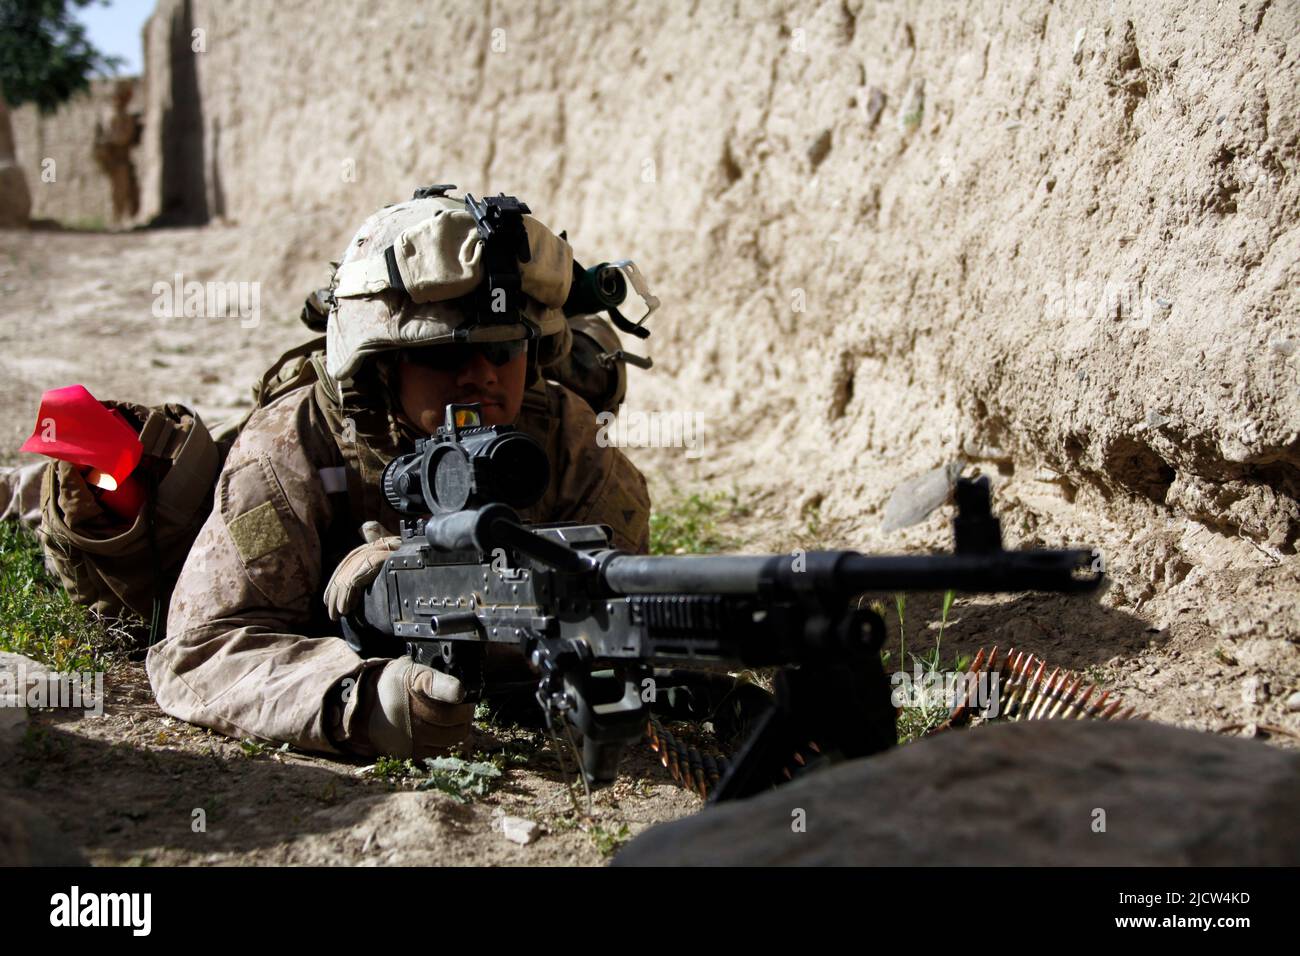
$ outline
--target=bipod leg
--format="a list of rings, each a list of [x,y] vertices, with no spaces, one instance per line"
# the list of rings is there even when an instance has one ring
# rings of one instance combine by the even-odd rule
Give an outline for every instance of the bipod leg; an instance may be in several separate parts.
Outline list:
[[[801,771],[811,753],[818,755],[814,761],[818,764],[871,755],[892,747],[897,742],[896,713],[879,655],[879,640],[883,633],[883,625],[857,646],[846,640],[852,651],[833,661],[821,661],[779,671],[774,682],[775,699],[711,796],[710,803],[744,798],[766,790]],[[846,633],[877,623],[865,614],[852,616],[845,624]]]
[[[788,763],[797,739],[791,714],[778,700],[758,720],[755,728],[733,760],[730,768],[710,795],[708,803],[719,803],[724,801],[742,799],[771,788]]]

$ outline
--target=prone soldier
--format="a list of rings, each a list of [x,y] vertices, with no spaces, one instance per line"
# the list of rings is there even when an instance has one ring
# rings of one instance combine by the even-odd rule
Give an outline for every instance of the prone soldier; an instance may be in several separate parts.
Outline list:
[[[171,599],[165,637],[148,652],[147,671],[160,706],[175,717],[231,735],[286,742],[303,750],[424,757],[464,739],[473,713],[458,680],[408,659],[363,658],[339,637],[339,624],[395,547],[398,518],[382,495],[379,479],[387,463],[436,429],[448,403],[482,403],[484,424],[513,424],[542,443],[552,468],[546,495],[520,516],[529,521],[571,521],[609,525],[616,548],[643,553],[648,545],[649,499],[645,479],[619,450],[599,444],[594,410],[578,393],[542,378],[542,368],[565,361],[576,338],[562,310],[576,274],[569,244],[529,214],[493,218],[509,196],[475,207],[436,190],[421,190],[412,201],[386,207],[367,219],[352,239],[333,277],[323,356],[312,356],[315,377],[255,411],[235,439],[216,485],[212,510],[185,562]],[[485,235],[514,223],[520,234],[509,257],[493,256]]]

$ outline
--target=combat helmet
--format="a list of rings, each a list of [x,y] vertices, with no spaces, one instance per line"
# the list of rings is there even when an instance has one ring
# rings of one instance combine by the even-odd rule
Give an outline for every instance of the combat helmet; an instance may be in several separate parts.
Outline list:
[[[551,363],[567,352],[572,337],[563,310],[574,276],[573,254],[568,242],[533,217],[526,205],[504,194],[479,201],[469,194],[462,200],[446,194],[451,187],[438,186],[419,189],[411,200],[384,207],[365,221],[349,243],[332,277],[332,303],[326,325],[326,369],[339,382],[353,378],[369,356],[394,350],[457,343],[530,340],[529,380],[535,378],[537,366]]]

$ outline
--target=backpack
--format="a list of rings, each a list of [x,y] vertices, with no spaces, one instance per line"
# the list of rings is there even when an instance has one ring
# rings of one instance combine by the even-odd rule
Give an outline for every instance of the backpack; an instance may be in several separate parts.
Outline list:
[[[172,403],[151,407],[129,402],[104,401],[105,406],[121,413],[139,435],[144,450],[136,473],[145,487],[145,503],[131,523],[100,508],[77,467],[54,459],[46,465],[41,485],[41,521],[36,533],[51,567],[72,599],[105,616],[121,620],[125,630],[141,643],[147,628],[147,647],[165,635],[167,605],[185,559],[211,509],[214,489],[230,447],[255,410],[316,379],[319,368],[312,355],[323,353],[324,337],[317,337],[282,354],[253,388],[254,409],[209,431],[199,416],[181,403]]]

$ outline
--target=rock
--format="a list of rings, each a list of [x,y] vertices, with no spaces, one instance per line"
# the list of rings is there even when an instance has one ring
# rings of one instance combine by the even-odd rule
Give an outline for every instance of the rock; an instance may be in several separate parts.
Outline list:
[[[23,700],[15,695],[0,695],[0,756],[19,744],[25,734],[27,726],[27,711]]]
[[[961,463],[953,462],[912,478],[896,486],[885,506],[881,530],[888,532],[919,523],[950,499],[954,487],[962,469]]]
[[[1286,700],[1285,705],[1288,711],[1300,711],[1300,691],[1291,694]]]
[[[1168,416],[1153,410],[1148,410],[1145,420],[1145,424],[1150,428],[1157,428],[1169,423],[1172,419]]]
[[[1261,684],[1260,678],[1251,675],[1243,680],[1241,686],[1241,699],[1243,704],[1250,705],[1260,703],[1267,699],[1266,686]]]
[[[56,671],[23,655],[10,652],[0,652],[0,698],[14,697],[13,705],[25,708],[29,705],[40,707],[80,709],[89,712],[103,712],[95,710],[102,704],[102,675],[96,680],[83,680],[83,675]]]
[[[1074,37],[1072,51],[1072,61],[1077,64],[1081,62],[1084,43],[1086,35],[1086,27],[1079,28]]]
[[[67,839],[42,815],[25,802],[12,795],[0,794],[0,866],[84,866],[88,863],[79,850],[69,844]]]
[[[37,662],[20,654],[9,652],[0,652],[0,756],[21,741],[27,729],[28,715],[26,704],[26,690],[29,680],[46,677],[49,669]]]
[[[1279,865],[1300,863],[1300,755],[1256,741],[1233,739],[1142,721],[1112,723],[1045,721],[1003,724],[941,734],[878,756],[852,761],[749,800],[705,809],[695,816],[651,828],[620,851],[616,865],[1061,865]]]
[[[833,134],[831,129],[823,129],[806,152],[811,169],[815,170],[825,159],[830,152],[833,144]]]
[[[899,131],[905,133],[918,127],[922,121],[925,103],[924,90],[924,81],[919,78],[913,80],[909,86],[902,102],[897,122]]]
[[[0,651],[0,687],[8,686],[12,690],[24,676],[29,680],[47,677],[51,672],[50,668],[24,655],[12,652]]]
[[[884,107],[886,99],[884,92],[878,87],[873,86],[869,91],[865,102],[866,128],[869,130],[874,128],[878,122]]]
[[[529,845],[537,839],[541,831],[540,824],[525,818],[510,816],[503,816],[499,822],[499,829],[507,840],[522,845]]]

